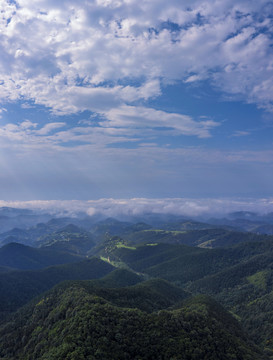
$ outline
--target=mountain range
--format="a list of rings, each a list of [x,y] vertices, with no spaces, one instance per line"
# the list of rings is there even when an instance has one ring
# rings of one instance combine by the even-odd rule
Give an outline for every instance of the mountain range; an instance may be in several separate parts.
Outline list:
[[[94,222],[89,218],[55,218],[23,228],[1,232],[0,266],[0,358],[11,359],[185,359],[239,359],[246,360],[273,359],[273,237],[269,234],[260,234],[226,224],[214,224],[190,219],[164,218],[152,215],[153,223],[125,221],[108,218]],[[258,221],[254,213],[239,213],[230,215],[230,221]],[[8,209],[4,209],[5,216],[11,216]],[[19,215],[10,210],[14,217]]]

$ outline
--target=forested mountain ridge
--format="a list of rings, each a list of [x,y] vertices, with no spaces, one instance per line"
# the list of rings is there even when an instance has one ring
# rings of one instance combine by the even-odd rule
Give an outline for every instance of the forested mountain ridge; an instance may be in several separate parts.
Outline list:
[[[132,243],[148,243],[146,242],[155,243],[160,242],[174,244],[182,244],[191,246],[195,246],[207,248],[226,247],[238,244],[242,242],[254,242],[268,240],[273,240],[273,236],[265,235],[259,235],[254,233],[242,232],[218,228],[205,228],[207,229],[174,230],[154,229],[150,229],[132,233],[121,236],[123,238]]]
[[[97,258],[90,258],[76,263],[54,266],[39,270],[25,271],[13,271],[6,273],[0,273],[0,286],[1,290],[0,295],[0,319],[14,311],[25,304],[36,296],[49,289],[55,285],[63,281],[73,279],[95,279],[104,276],[114,270],[113,266]]]
[[[91,233],[84,230],[72,224],[70,224],[59,230],[49,234],[40,237],[35,241],[34,245],[43,248],[52,249],[60,251],[65,251],[72,254],[76,254],[84,256],[95,246],[95,240]]]
[[[69,359],[73,360],[94,359],[116,360],[131,359],[195,359],[214,360],[218,359],[229,360],[234,359],[251,360],[255,359],[260,360],[268,358],[249,341],[236,321],[222,308],[206,297],[193,299],[174,310],[153,311],[149,313],[139,309],[140,305],[136,303],[134,308],[127,307],[124,299],[122,305],[117,305],[117,301],[127,298],[130,287],[120,288],[118,297],[115,289],[104,289],[107,300],[102,292],[97,296],[98,290],[79,282],[72,284],[68,283],[58,286],[33,303],[22,309],[13,319],[0,329],[0,355],[5,359],[14,360],[19,358],[28,360],[57,359]],[[147,289],[153,290],[153,284],[148,287],[143,286],[144,293],[138,299],[145,299]]]
[[[62,251],[53,251],[48,248],[39,249],[28,246],[22,244],[14,243],[10,243],[0,248],[0,266],[9,267],[15,269],[27,270],[31,270],[38,269],[50,266],[55,265],[74,262],[80,261],[81,257]]]
[[[111,336],[111,329],[117,326],[122,338],[126,338],[126,330],[122,324],[130,322],[130,316],[134,314],[133,328],[144,327],[147,336],[154,345],[152,354],[147,342],[146,351],[150,358],[159,359],[159,352],[177,359],[183,359],[182,355],[174,352],[172,338],[181,343],[179,349],[187,355],[186,359],[256,359],[273,358],[273,310],[272,306],[273,282],[273,237],[211,226],[201,222],[184,220],[152,226],[144,222],[137,223],[108,219],[95,223],[90,223],[90,218],[70,223],[71,218],[60,218],[23,230],[22,241],[36,244],[36,248],[12,243],[0,247],[0,318],[2,322],[0,340],[2,355],[8,348],[4,359],[50,359],[69,358],[111,359],[109,349],[95,337],[93,343],[76,334],[76,323],[84,324],[96,307],[102,319],[106,308],[113,321],[108,324],[106,320],[102,327],[98,324],[99,316],[92,324],[100,329],[108,326],[107,335],[100,333],[111,345],[117,359],[145,359],[144,353],[137,354],[137,346],[130,343],[130,337],[124,341]],[[188,319],[183,321],[180,335],[184,338],[179,340],[171,330],[169,335],[159,327],[163,324],[167,327],[176,318],[175,311],[179,312]],[[58,313],[66,314],[65,306],[71,304],[77,308],[75,324],[69,323],[67,316],[59,318],[52,309],[54,301],[59,308]],[[85,312],[83,303],[67,299],[72,294],[76,296],[77,289],[92,306]],[[198,328],[197,319],[202,324],[208,322],[207,316],[211,316],[218,325],[217,330]],[[217,335],[226,350],[227,358],[213,340]],[[53,337],[61,332],[65,347]],[[47,335],[54,342],[52,347],[42,341]],[[143,336],[133,334],[139,347]],[[51,266],[55,261],[70,262],[64,265]],[[40,295],[47,290],[52,303],[46,303],[47,295]],[[43,323],[42,309],[50,321]],[[158,311],[164,311],[165,321],[161,321]],[[210,299],[206,297],[191,298],[199,294],[210,295]],[[219,329],[226,326],[228,330],[224,335]],[[32,270],[11,271],[15,267]],[[22,331],[25,341],[22,346],[20,338]],[[194,352],[192,346],[199,347],[201,352]],[[212,298],[227,309],[223,311]],[[12,322],[7,320],[16,309]],[[13,231],[20,237],[20,228]],[[255,341],[262,351],[251,344]],[[43,327],[50,324],[49,332]],[[90,351],[90,346],[96,348],[95,352]],[[240,324],[233,319],[230,314],[236,317]],[[77,319],[77,313],[81,313],[81,319]],[[200,334],[207,338],[206,344]],[[29,322],[25,311],[29,311]],[[234,352],[228,350],[234,345]],[[166,346],[159,334],[164,337]],[[157,348],[153,342],[156,338]],[[55,289],[49,290],[58,283]],[[85,224],[85,229],[79,224]],[[45,309],[41,304],[47,304]],[[38,317],[32,317],[36,312]],[[225,325],[226,320],[231,325]]]
[[[256,256],[268,254],[268,256],[272,256],[273,248],[273,241],[263,241],[255,243],[244,243],[228,248],[206,249],[181,245],[177,245],[162,243],[143,244],[132,246],[115,237],[112,241],[105,242],[106,246],[98,253],[107,258],[111,261],[123,263],[136,271],[143,272],[151,276],[160,277],[164,278],[170,281],[178,281],[182,284],[200,279],[207,275],[212,274],[240,263],[243,261],[247,261]]]
[[[272,304],[273,284],[273,241],[242,243],[229,248],[207,249],[194,248],[181,245],[160,244],[136,245],[135,247],[123,246],[116,247],[109,256],[115,260],[125,264],[135,270],[153,277],[163,278],[175,283],[194,294],[207,294],[213,297],[234,314],[241,322],[244,328],[251,334],[258,344],[262,345],[266,353],[273,358],[273,344],[272,340],[273,324],[273,308]]]

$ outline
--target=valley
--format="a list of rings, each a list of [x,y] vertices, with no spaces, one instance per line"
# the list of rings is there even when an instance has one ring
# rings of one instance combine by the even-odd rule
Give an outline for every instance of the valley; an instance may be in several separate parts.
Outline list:
[[[273,294],[273,237],[269,234],[258,234],[222,226],[183,219],[159,223],[130,222],[107,218],[93,223],[89,218],[81,219],[55,218],[44,224],[36,224],[24,229],[9,230],[14,234],[10,243],[10,234],[4,231],[0,235],[2,246],[0,250],[0,357],[6,359],[164,359],[273,359]]]

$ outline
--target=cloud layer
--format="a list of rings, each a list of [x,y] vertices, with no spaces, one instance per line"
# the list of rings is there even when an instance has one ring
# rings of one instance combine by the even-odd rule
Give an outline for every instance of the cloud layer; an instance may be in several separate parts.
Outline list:
[[[190,4],[175,0],[166,1],[122,0],[64,1],[38,0],[34,1],[20,0],[15,1],[3,0],[0,6],[0,49],[1,53],[0,68],[0,99],[5,100],[25,99],[47,106],[56,113],[65,114],[86,110],[97,112],[104,112],[140,100],[144,101],[159,95],[164,84],[182,81],[189,83],[207,79],[217,87],[229,93],[241,96],[245,101],[252,102],[269,110],[272,109],[273,70],[272,53],[272,3],[262,0],[258,2],[241,0],[235,2],[231,0],[216,1],[196,0]]]
[[[0,201],[0,206],[8,206],[18,208],[25,208],[44,211],[59,215],[66,215],[74,216],[78,213],[84,212],[91,217],[96,214],[100,214],[109,217],[136,216],[142,216],[146,214],[168,214],[192,217],[199,216],[215,216],[220,217],[234,211],[251,211],[262,214],[265,214],[273,211],[273,199],[210,199],[172,198],[150,199],[144,198],[122,199],[108,199],[81,201],[28,201],[22,202]]]

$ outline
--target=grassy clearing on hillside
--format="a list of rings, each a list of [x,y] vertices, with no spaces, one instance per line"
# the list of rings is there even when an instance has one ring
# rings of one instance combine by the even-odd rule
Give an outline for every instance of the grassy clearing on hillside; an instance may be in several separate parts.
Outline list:
[[[108,263],[117,268],[131,270],[129,271],[133,271],[127,264],[121,261],[116,261],[110,260],[109,256],[108,258],[101,256],[100,255],[100,259]]]
[[[268,271],[264,270],[265,271],[260,271],[248,277],[247,278],[248,282],[254,285],[254,286],[259,288],[263,290],[266,290],[267,280]]]
[[[143,230],[143,232],[151,232],[165,234],[170,234],[177,235],[182,234],[188,232],[186,231],[170,231],[172,230],[168,231],[159,229],[146,229],[148,230]]]
[[[121,243],[119,244],[117,244],[116,247],[119,248],[124,248],[132,250],[136,250],[136,247],[128,246]]]

